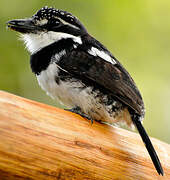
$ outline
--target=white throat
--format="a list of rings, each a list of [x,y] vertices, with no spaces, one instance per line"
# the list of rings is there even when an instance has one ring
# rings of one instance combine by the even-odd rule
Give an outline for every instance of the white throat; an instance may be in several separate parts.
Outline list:
[[[25,43],[26,47],[31,54],[35,54],[33,53],[37,52],[43,48],[49,45],[62,39],[72,38],[74,42],[81,44],[82,44],[81,38],[76,36],[70,35],[71,34],[57,32],[49,31],[50,32],[45,32],[37,34],[29,33],[31,34],[23,34],[22,33],[21,38]]]

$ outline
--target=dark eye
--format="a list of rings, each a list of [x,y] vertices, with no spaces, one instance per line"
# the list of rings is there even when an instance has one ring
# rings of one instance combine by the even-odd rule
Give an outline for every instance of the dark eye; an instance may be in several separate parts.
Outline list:
[[[55,26],[59,26],[61,22],[59,21],[61,20],[56,19],[53,19],[49,20],[48,24],[51,25]]]
[[[59,19],[58,21],[57,19],[55,22],[55,25],[59,25],[60,23]]]
[[[54,19],[48,19],[48,20],[47,24],[46,24],[40,27],[42,27],[42,28],[47,30],[50,31],[55,31],[59,30],[57,29],[61,27],[59,26],[62,26],[62,24],[60,20],[56,19],[52,18]]]

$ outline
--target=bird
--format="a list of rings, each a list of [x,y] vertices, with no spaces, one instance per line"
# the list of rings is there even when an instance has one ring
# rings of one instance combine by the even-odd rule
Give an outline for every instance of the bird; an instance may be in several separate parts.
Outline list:
[[[103,44],[90,35],[85,27],[76,16],[66,11],[45,6],[39,10],[30,18],[19,19],[15,19],[7,22],[7,27],[12,30],[19,32],[21,37],[24,42],[26,47],[30,53],[30,66],[37,79],[40,86],[48,95],[64,104],[71,112],[76,113],[92,121],[93,123],[93,120],[109,124],[124,123],[131,127],[135,126],[137,129],[143,141],[155,167],[159,175],[164,175],[163,169],[161,165],[160,161],[147,133],[142,124],[145,114],[145,109],[142,97],[133,79],[123,66]]]

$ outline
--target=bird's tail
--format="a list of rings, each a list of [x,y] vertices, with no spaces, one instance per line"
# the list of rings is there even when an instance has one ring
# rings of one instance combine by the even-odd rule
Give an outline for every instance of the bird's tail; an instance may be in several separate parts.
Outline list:
[[[133,116],[132,120],[138,131],[144,143],[149,154],[156,169],[159,175],[161,174],[163,177],[164,172],[159,159],[151,142],[150,139],[147,134],[140,120],[140,117],[138,115],[134,115],[136,116]]]

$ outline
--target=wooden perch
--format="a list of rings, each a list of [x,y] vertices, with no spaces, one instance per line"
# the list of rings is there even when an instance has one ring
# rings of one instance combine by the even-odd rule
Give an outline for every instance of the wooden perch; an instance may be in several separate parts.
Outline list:
[[[35,180],[101,180],[145,180],[150,179],[154,180],[159,179],[170,179],[170,145],[167,144],[153,138],[152,141],[159,156],[163,166],[165,173],[164,177],[158,175],[145,148],[141,139],[138,134],[119,128],[113,127],[95,122],[94,122],[92,126],[89,120],[83,118],[78,115],[53,107],[26,99],[4,92],[0,91],[0,180],[16,180],[20,179]]]

